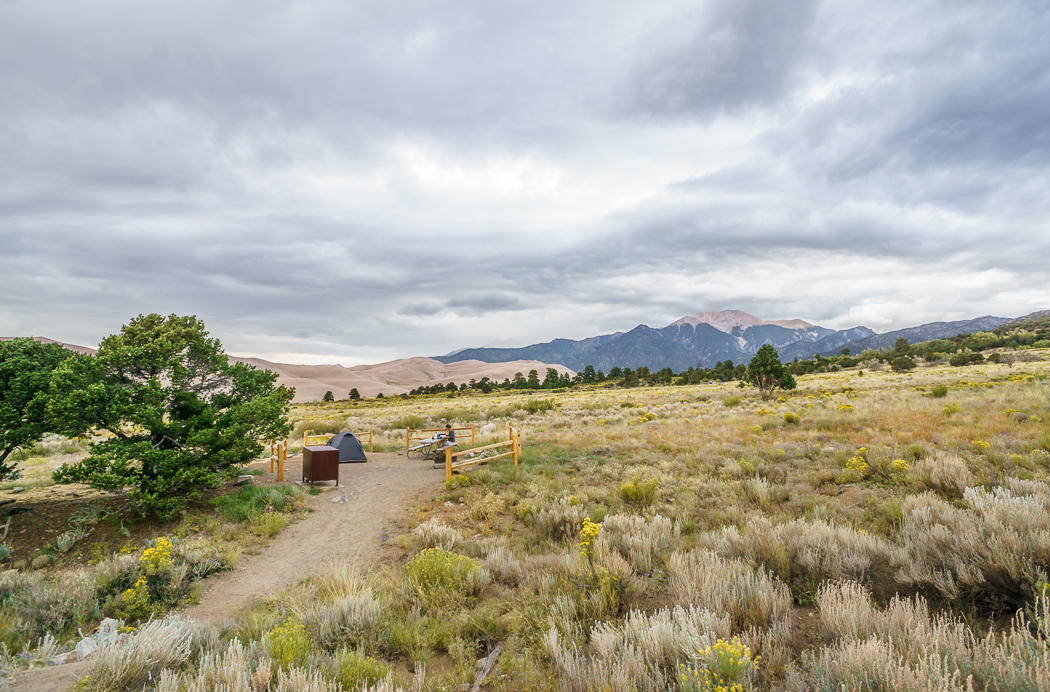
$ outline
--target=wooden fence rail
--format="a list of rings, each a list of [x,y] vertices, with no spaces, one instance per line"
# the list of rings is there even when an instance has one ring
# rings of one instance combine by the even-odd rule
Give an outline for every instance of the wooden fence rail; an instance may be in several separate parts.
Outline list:
[[[444,432],[446,428],[414,429],[406,426],[406,453],[411,449],[413,442],[417,442],[430,438],[432,433],[440,432]],[[451,428],[458,433],[461,431],[470,433],[470,444],[474,445],[476,437],[476,426],[472,422],[469,427],[457,427]]]
[[[508,440],[454,452],[452,447],[445,448],[445,455],[446,483],[451,481],[454,470],[510,456],[515,466],[517,465],[522,452],[522,436],[521,431],[514,428],[512,424],[508,424]],[[476,456],[480,452],[502,448],[509,447],[509,451],[492,456]],[[476,455],[472,458],[467,458],[453,463],[453,457],[463,457],[468,454]]]
[[[313,444],[325,443],[334,436],[330,433],[313,435],[309,435],[309,430],[305,430],[303,437],[303,447],[309,446]],[[368,437],[368,452],[373,452],[373,428],[369,428],[367,433]],[[363,433],[352,433],[361,442],[364,435]]]

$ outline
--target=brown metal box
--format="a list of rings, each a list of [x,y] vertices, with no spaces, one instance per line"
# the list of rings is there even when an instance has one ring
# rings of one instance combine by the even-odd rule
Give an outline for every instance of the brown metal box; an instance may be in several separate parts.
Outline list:
[[[333,480],[339,485],[339,452],[338,448],[327,446],[305,446],[303,450],[303,482],[312,482]]]

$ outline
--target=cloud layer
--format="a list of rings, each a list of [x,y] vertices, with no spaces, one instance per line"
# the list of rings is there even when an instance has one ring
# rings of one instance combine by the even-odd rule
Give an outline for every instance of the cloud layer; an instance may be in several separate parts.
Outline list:
[[[938,319],[1020,314],[1050,305],[1050,44],[1050,16],[1038,2],[818,2],[814,0],[530,3],[241,0],[165,3],[6,0],[0,8],[0,335],[34,334],[91,345],[139,312],[196,313],[232,352],[308,362],[371,362],[509,339],[532,342],[663,324],[698,310],[739,308],[769,319],[798,317],[833,328],[863,324],[880,331]]]

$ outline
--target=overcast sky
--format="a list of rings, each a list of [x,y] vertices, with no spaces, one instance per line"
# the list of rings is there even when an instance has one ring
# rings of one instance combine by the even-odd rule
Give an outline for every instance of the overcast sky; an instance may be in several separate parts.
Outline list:
[[[233,0],[0,0],[0,335],[39,335],[91,346],[141,312],[196,314],[231,352],[291,362],[352,364],[434,354],[502,339],[530,343],[666,324],[700,310],[741,309],[767,319],[798,318],[837,329],[864,324],[880,332],[935,320],[1019,315],[1050,306],[1050,13],[1044,1],[887,0],[868,3],[802,0],[441,2]]]

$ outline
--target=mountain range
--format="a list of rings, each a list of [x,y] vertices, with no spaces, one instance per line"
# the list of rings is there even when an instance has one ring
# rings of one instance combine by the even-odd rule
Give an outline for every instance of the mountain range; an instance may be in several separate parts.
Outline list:
[[[700,312],[684,317],[662,328],[639,325],[632,330],[578,340],[560,339],[518,348],[468,348],[434,359],[448,363],[469,359],[492,363],[520,359],[527,359],[560,364],[579,372],[588,364],[607,372],[614,367],[647,367],[652,371],[668,367],[677,372],[693,367],[712,367],[718,362],[729,360],[738,363],[749,361],[761,346],[768,343],[778,350],[781,360],[805,359],[817,354],[828,355],[837,354],[847,347],[856,354],[868,348],[892,347],[899,335],[912,342],[995,328],[1009,319],[989,316],[966,321],[933,323],[880,335],[865,326],[836,330],[814,325],[799,319],[768,321],[738,310]]]

